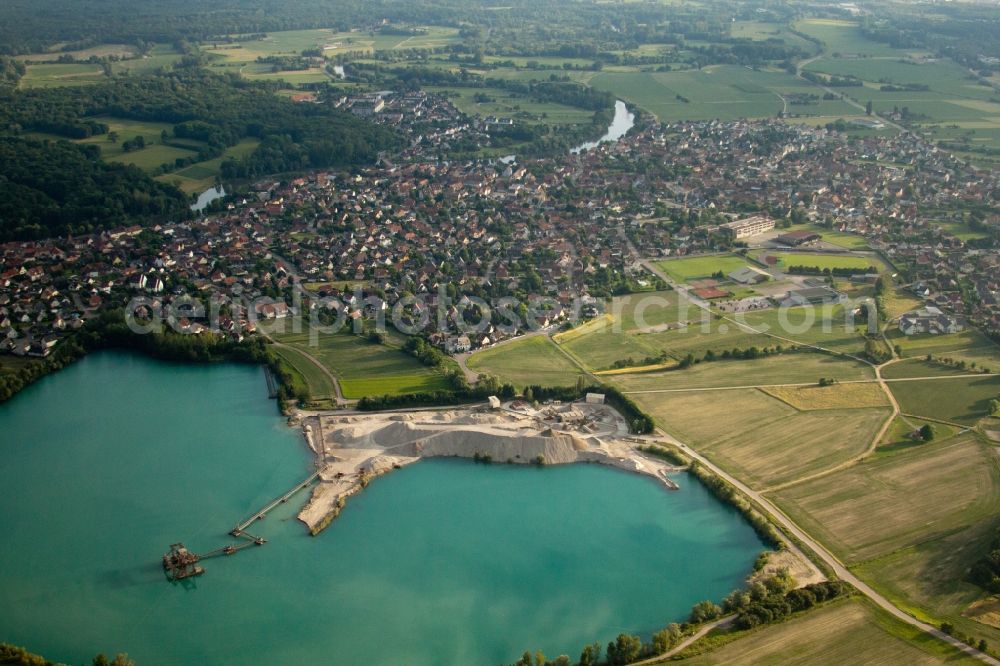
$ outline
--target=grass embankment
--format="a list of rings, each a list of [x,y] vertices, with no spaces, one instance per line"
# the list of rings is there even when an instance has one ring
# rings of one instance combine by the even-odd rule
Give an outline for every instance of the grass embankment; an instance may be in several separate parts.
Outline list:
[[[315,358],[340,380],[342,390],[346,399],[358,399],[365,396],[397,395],[448,389],[447,381],[440,371],[424,365],[397,347],[370,341],[365,337],[346,332],[317,335],[316,344],[311,345],[308,325],[304,325],[301,333],[286,332],[273,334],[274,339],[299,350],[298,356],[289,355],[287,360],[303,374],[310,386],[310,392],[317,396],[330,396],[332,387],[328,378],[301,354],[306,353]]]

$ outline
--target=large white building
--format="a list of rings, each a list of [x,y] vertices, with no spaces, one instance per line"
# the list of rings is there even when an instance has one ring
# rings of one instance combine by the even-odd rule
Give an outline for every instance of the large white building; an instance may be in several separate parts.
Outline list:
[[[720,228],[729,233],[736,239],[740,239],[756,235],[775,229],[775,221],[764,215],[760,216],[755,216],[723,224]]]

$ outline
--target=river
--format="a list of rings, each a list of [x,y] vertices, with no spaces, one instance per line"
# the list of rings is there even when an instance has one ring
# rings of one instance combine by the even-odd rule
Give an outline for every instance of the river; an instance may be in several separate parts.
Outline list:
[[[442,460],[424,461],[373,481],[319,537],[310,537],[294,516],[304,497],[298,496],[253,526],[269,543],[226,557],[205,560],[205,575],[174,585],[165,580],[159,557],[176,540],[201,553],[231,542],[226,533],[234,523],[308,474],[312,461],[299,433],[286,425],[267,396],[261,368],[229,364],[205,366],[169,364],[122,352],[100,352],[34,384],[0,408],[3,490],[0,496],[0,638],[69,663],[88,663],[95,653],[125,651],[142,666],[185,663],[494,664],[513,661],[526,649],[576,656],[584,643],[610,640],[621,631],[649,634],[671,620],[682,620],[693,603],[705,598],[719,599],[742,582],[763,544],[741,516],[685,474],[677,475],[682,490],[671,493],[651,479],[596,465],[525,467]]]
[[[571,153],[576,154],[596,147],[602,143],[616,142],[622,137],[634,126],[635,120],[634,114],[628,110],[626,105],[623,101],[619,100],[615,104],[615,111],[613,119],[606,133],[596,141],[586,142],[572,149]]]
[[[210,188],[202,192],[198,197],[195,203],[190,206],[191,210],[197,212],[201,212],[213,201],[221,198],[226,195],[224,188],[221,186]]]

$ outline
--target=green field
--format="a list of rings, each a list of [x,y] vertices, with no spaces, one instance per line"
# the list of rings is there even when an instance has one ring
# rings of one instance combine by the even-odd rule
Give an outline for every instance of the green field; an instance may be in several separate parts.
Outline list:
[[[989,148],[1000,148],[1000,107],[993,88],[970,79],[967,71],[955,62],[948,60],[916,61],[899,57],[867,59],[847,59],[826,57],[811,63],[807,69],[819,73],[842,76],[854,76],[864,81],[864,87],[851,87],[841,89],[861,105],[871,101],[875,112],[890,112],[896,109],[907,109],[910,115],[905,121],[915,125],[935,141],[966,142],[970,147],[979,146]],[[908,84],[927,86],[927,90],[881,90],[884,85],[904,86]]]
[[[924,357],[929,354],[936,358],[951,358],[957,360],[964,360],[969,364],[974,362],[980,367],[989,367],[996,371],[1000,371],[1000,346],[988,339],[976,329],[969,328],[959,333],[942,335],[925,334],[910,336],[906,336],[899,332],[898,328],[894,327],[887,333],[890,343],[901,346],[904,357]]]
[[[711,277],[714,273],[721,271],[726,274],[747,266],[749,261],[741,257],[733,255],[711,255],[667,260],[656,262],[656,266],[677,282],[686,282],[693,279]]]
[[[470,369],[480,373],[493,375],[520,388],[529,385],[567,386],[575,385],[582,372],[562,353],[556,348],[555,344],[544,334],[519,339],[488,349],[477,352],[468,358],[467,364]]]
[[[260,143],[258,139],[247,138],[241,140],[237,145],[226,148],[220,157],[194,164],[179,171],[163,175],[157,177],[158,180],[171,183],[188,194],[197,194],[213,186],[220,173],[221,163],[227,159],[240,159],[249,155],[255,150]]]
[[[213,60],[210,66],[215,69],[234,71],[249,79],[264,80],[283,80],[292,85],[330,81],[321,66],[307,70],[274,72],[270,64],[256,62],[258,57],[279,56],[298,56],[305,50],[321,50],[325,59],[346,53],[415,48],[434,48],[458,41],[458,29],[450,27],[430,26],[421,28],[426,33],[411,36],[382,34],[358,31],[346,32],[336,32],[330,29],[317,29],[278,31],[268,33],[264,38],[229,42],[220,40],[203,42],[202,48]]]
[[[793,340],[803,344],[814,345],[842,353],[858,356],[863,353],[865,345],[864,333],[867,322],[859,316],[853,320],[849,311],[839,304],[830,304],[822,307],[795,307],[740,313],[741,320],[755,329]]]
[[[797,410],[788,404],[756,389],[701,391],[632,395],[633,399],[655,418],[658,425],[752,487],[757,489],[789,482],[828,469],[862,455],[889,414],[889,409],[877,408]]]
[[[681,661],[684,665],[701,666],[729,664],[794,664],[798,666],[828,666],[832,664],[867,664],[885,666],[927,666],[944,663],[980,663],[938,640],[890,616],[866,601],[853,598],[836,601],[783,622],[741,634],[739,640],[728,642],[716,649]]]
[[[83,85],[96,83],[107,80],[100,64],[80,63],[45,63],[41,64],[28,65],[25,74],[18,83],[20,88],[45,88]]]
[[[581,124],[590,123],[594,113],[584,109],[556,103],[535,101],[524,95],[497,88],[456,88],[425,86],[426,91],[445,94],[454,105],[462,112],[475,117],[497,116],[518,118],[527,122],[551,124]],[[476,102],[476,95],[484,95],[493,101]]]
[[[667,72],[620,72],[602,71],[588,81],[596,89],[608,91],[623,99],[631,102],[658,117],[661,121],[676,120],[734,120],[742,118],[771,118],[785,109],[784,95],[804,93],[822,96],[823,91],[812,83],[799,79],[783,70],[758,70],[732,65],[714,65],[701,69]],[[821,100],[809,105],[788,105],[788,112],[813,116],[845,115],[857,112],[851,106],[840,100]]]
[[[276,333],[272,335],[278,341],[306,352],[321,362],[339,379],[345,398],[355,399],[370,395],[391,395],[447,389],[447,381],[441,373],[422,364],[411,356],[396,348],[371,342],[365,338],[346,332],[334,334],[319,334],[317,346],[310,345],[308,325],[304,325],[301,333]],[[295,365],[310,383],[310,392],[322,397],[328,397],[332,388],[328,380],[305,358],[289,355],[288,360]]]
[[[328,376],[298,350],[290,347],[283,347],[275,350],[277,354],[282,358],[300,374],[307,385],[312,403],[323,402],[328,402],[336,399],[336,390]]]
[[[845,562],[855,564],[939,537],[997,514],[1000,509],[1000,476],[995,455],[976,434],[969,434],[910,448],[893,455],[877,458],[832,474],[779,491],[774,498],[782,509],[802,527],[817,537]]]
[[[697,364],[687,369],[665,372],[615,376],[612,382],[625,391],[685,390],[684,389],[817,382],[820,377],[828,377],[843,381],[873,378],[873,371],[868,364],[820,353],[791,353],[764,359],[733,361],[719,361]]]
[[[821,270],[832,269],[854,269],[863,270],[869,267],[882,268],[883,264],[877,257],[865,257],[853,255],[836,255],[812,253],[775,252],[767,251],[767,255],[778,259],[778,268],[800,266],[815,268]],[[762,256],[764,253],[758,253],[754,256]]]
[[[838,231],[810,224],[797,224],[782,230],[782,234],[792,231],[808,231],[820,234],[824,242],[851,250],[868,250],[868,244],[867,239],[860,235],[852,233]]]
[[[891,382],[889,386],[899,402],[903,413],[962,424],[972,425],[989,414],[990,401],[1000,397],[1000,375],[984,375],[975,377],[960,377],[932,380]]]
[[[870,40],[863,35],[856,22],[833,19],[812,18],[795,22],[794,28],[805,34],[818,39],[822,41],[828,53],[846,56],[881,56],[904,55],[906,51],[896,49],[888,45]]]

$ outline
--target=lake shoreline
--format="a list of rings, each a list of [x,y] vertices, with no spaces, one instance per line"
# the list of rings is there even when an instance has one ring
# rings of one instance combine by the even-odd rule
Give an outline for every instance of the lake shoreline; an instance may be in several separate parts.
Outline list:
[[[625,440],[629,431],[624,419],[609,406],[580,402],[548,405],[535,410],[519,400],[494,410],[485,405],[443,410],[415,410],[408,412],[376,412],[364,414],[344,414],[339,412],[293,413],[289,425],[298,426],[313,453],[320,480],[297,518],[316,536],[340,514],[349,498],[364,489],[372,479],[427,458],[462,458],[488,463],[551,465],[598,463],[652,478],[669,491],[680,488],[669,476],[686,468],[642,452]],[[570,426],[566,416],[577,420]]]

